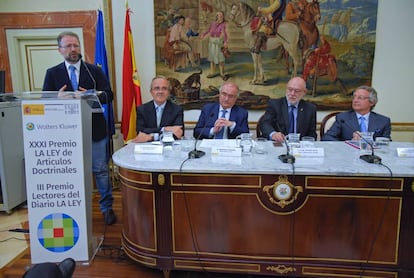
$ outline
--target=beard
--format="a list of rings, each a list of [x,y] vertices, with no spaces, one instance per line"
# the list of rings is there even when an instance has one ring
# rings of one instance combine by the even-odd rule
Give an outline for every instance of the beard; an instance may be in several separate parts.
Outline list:
[[[75,63],[79,61],[81,56],[80,55],[79,53],[71,53],[66,56],[66,61],[70,63]]]

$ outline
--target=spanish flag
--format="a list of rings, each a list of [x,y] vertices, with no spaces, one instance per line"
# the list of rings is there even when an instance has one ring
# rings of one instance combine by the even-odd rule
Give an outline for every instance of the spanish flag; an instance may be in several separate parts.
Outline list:
[[[141,97],[140,83],[137,68],[135,61],[134,48],[133,40],[130,25],[130,9],[126,8],[126,15],[124,37],[123,71],[123,80],[122,84],[123,92],[123,104],[121,130],[125,142],[132,139],[136,136],[136,107],[142,104]]]

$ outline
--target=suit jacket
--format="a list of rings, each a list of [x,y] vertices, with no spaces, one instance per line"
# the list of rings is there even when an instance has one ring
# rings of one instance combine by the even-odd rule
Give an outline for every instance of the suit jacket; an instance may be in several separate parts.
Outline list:
[[[337,141],[352,140],[354,131],[360,131],[359,122],[355,112],[352,110],[344,112],[338,114],[334,123],[331,127],[325,134],[321,140],[326,141]],[[376,113],[371,111],[369,116],[368,129],[369,132],[374,132],[374,137],[386,137],[391,139],[391,123],[390,118]]]
[[[285,96],[281,98],[275,99],[270,100],[265,112],[259,122],[259,126],[262,133],[265,138],[269,139],[269,135],[274,131],[281,132],[287,136],[289,128],[288,104]],[[301,99],[297,107],[296,131],[300,134],[301,137],[306,136],[317,137],[316,130],[316,106],[311,103],[307,102]]]
[[[183,108],[173,103],[169,100],[167,100],[161,119],[159,129],[157,126],[157,122],[155,106],[153,100],[148,102],[137,107],[136,129],[137,133],[142,132],[147,134],[156,133],[161,133],[161,128],[167,126],[182,126],[184,132],[184,120]]]
[[[194,137],[199,139],[208,138],[213,138],[210,135],[210,131],[213,126],[219,115],[219,103],[209,103],[203,106],[199,119],[193,132]],[[233,131],[227,133],[229,139],[233,139],[242,133],[249,133],[248,120],[248,111],[242,107],[235,104],[231,109],[229,120],[237,123]]]
[[[105,93],[100,94],[98,97],[102,104],[112,102],[113,98],[113,94],[108,80],[103,72],[98,66],[81,61],[79,80],[79,86],[88,89],[94,89],[97,91],[104,91]],[[47,70],[43,86],[43,91],[57,91],[66,84],[67,86],[65,91],[74,91],[64,62]],[[99,141],[106,137],[108,133],[108,128],[103,113],[92,113],[92,137],[93,141]],[[89,73],[86,68],[86,66],[89,70]]]

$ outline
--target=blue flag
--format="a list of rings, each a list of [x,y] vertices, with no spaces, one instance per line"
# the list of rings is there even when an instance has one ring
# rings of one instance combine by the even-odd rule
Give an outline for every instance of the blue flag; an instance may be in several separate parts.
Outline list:
[[[94,63],[101,68],[104,73],[109,81],[109,75],[107,57],[105,43],[104,29],[103,18],[102,10],[98,10],[98,15],[96,31],[95,59]],[[102,105],[104,110],[104,116],[106,120],[108,129],[108,135],[115,135],[115,126],[114,115],[113,111],[112,102]]]
[[[109,80],[108,59],[106,55],[105,38],[102,10],[98,10],[98,22],[96,25],[96,30],[95,53],[95,65],[99,66],[105,74],[107,79]],[[112,103],[108,103],[103,105],[105,119],[107,123],[108,129],[108,134],[111,136],[115,134],[115,129],[114,112],[112,107]]]

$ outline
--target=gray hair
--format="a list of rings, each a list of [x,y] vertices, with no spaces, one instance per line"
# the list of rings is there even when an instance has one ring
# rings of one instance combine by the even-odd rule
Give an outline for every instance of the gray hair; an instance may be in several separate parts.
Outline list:
[[[223,87],[227,85],[234,86],[237,90],[237,96],[238,98],[240,94],[240,90],[239,87],[236,83],[232,82],[226,82],[222,84],[219,89],[219,93],[223,93],[222,92]]]
[[[150,88],[152,91],[153,82],[157,79],[162,79],[167,80],[168,84],[168,91],[171,92],[172,88],[170,81],[168,78],[162,75],[158,75],[156,76],[151,80],[151,84]]]
[[[377,91],[372,87],[364,85],[360,86],[356,89],[356,90],[360,89],[365,90],[369,92],[369,101],[374,105],[372,106],[371,107],[371,111],[374,108],[378,101]]]

